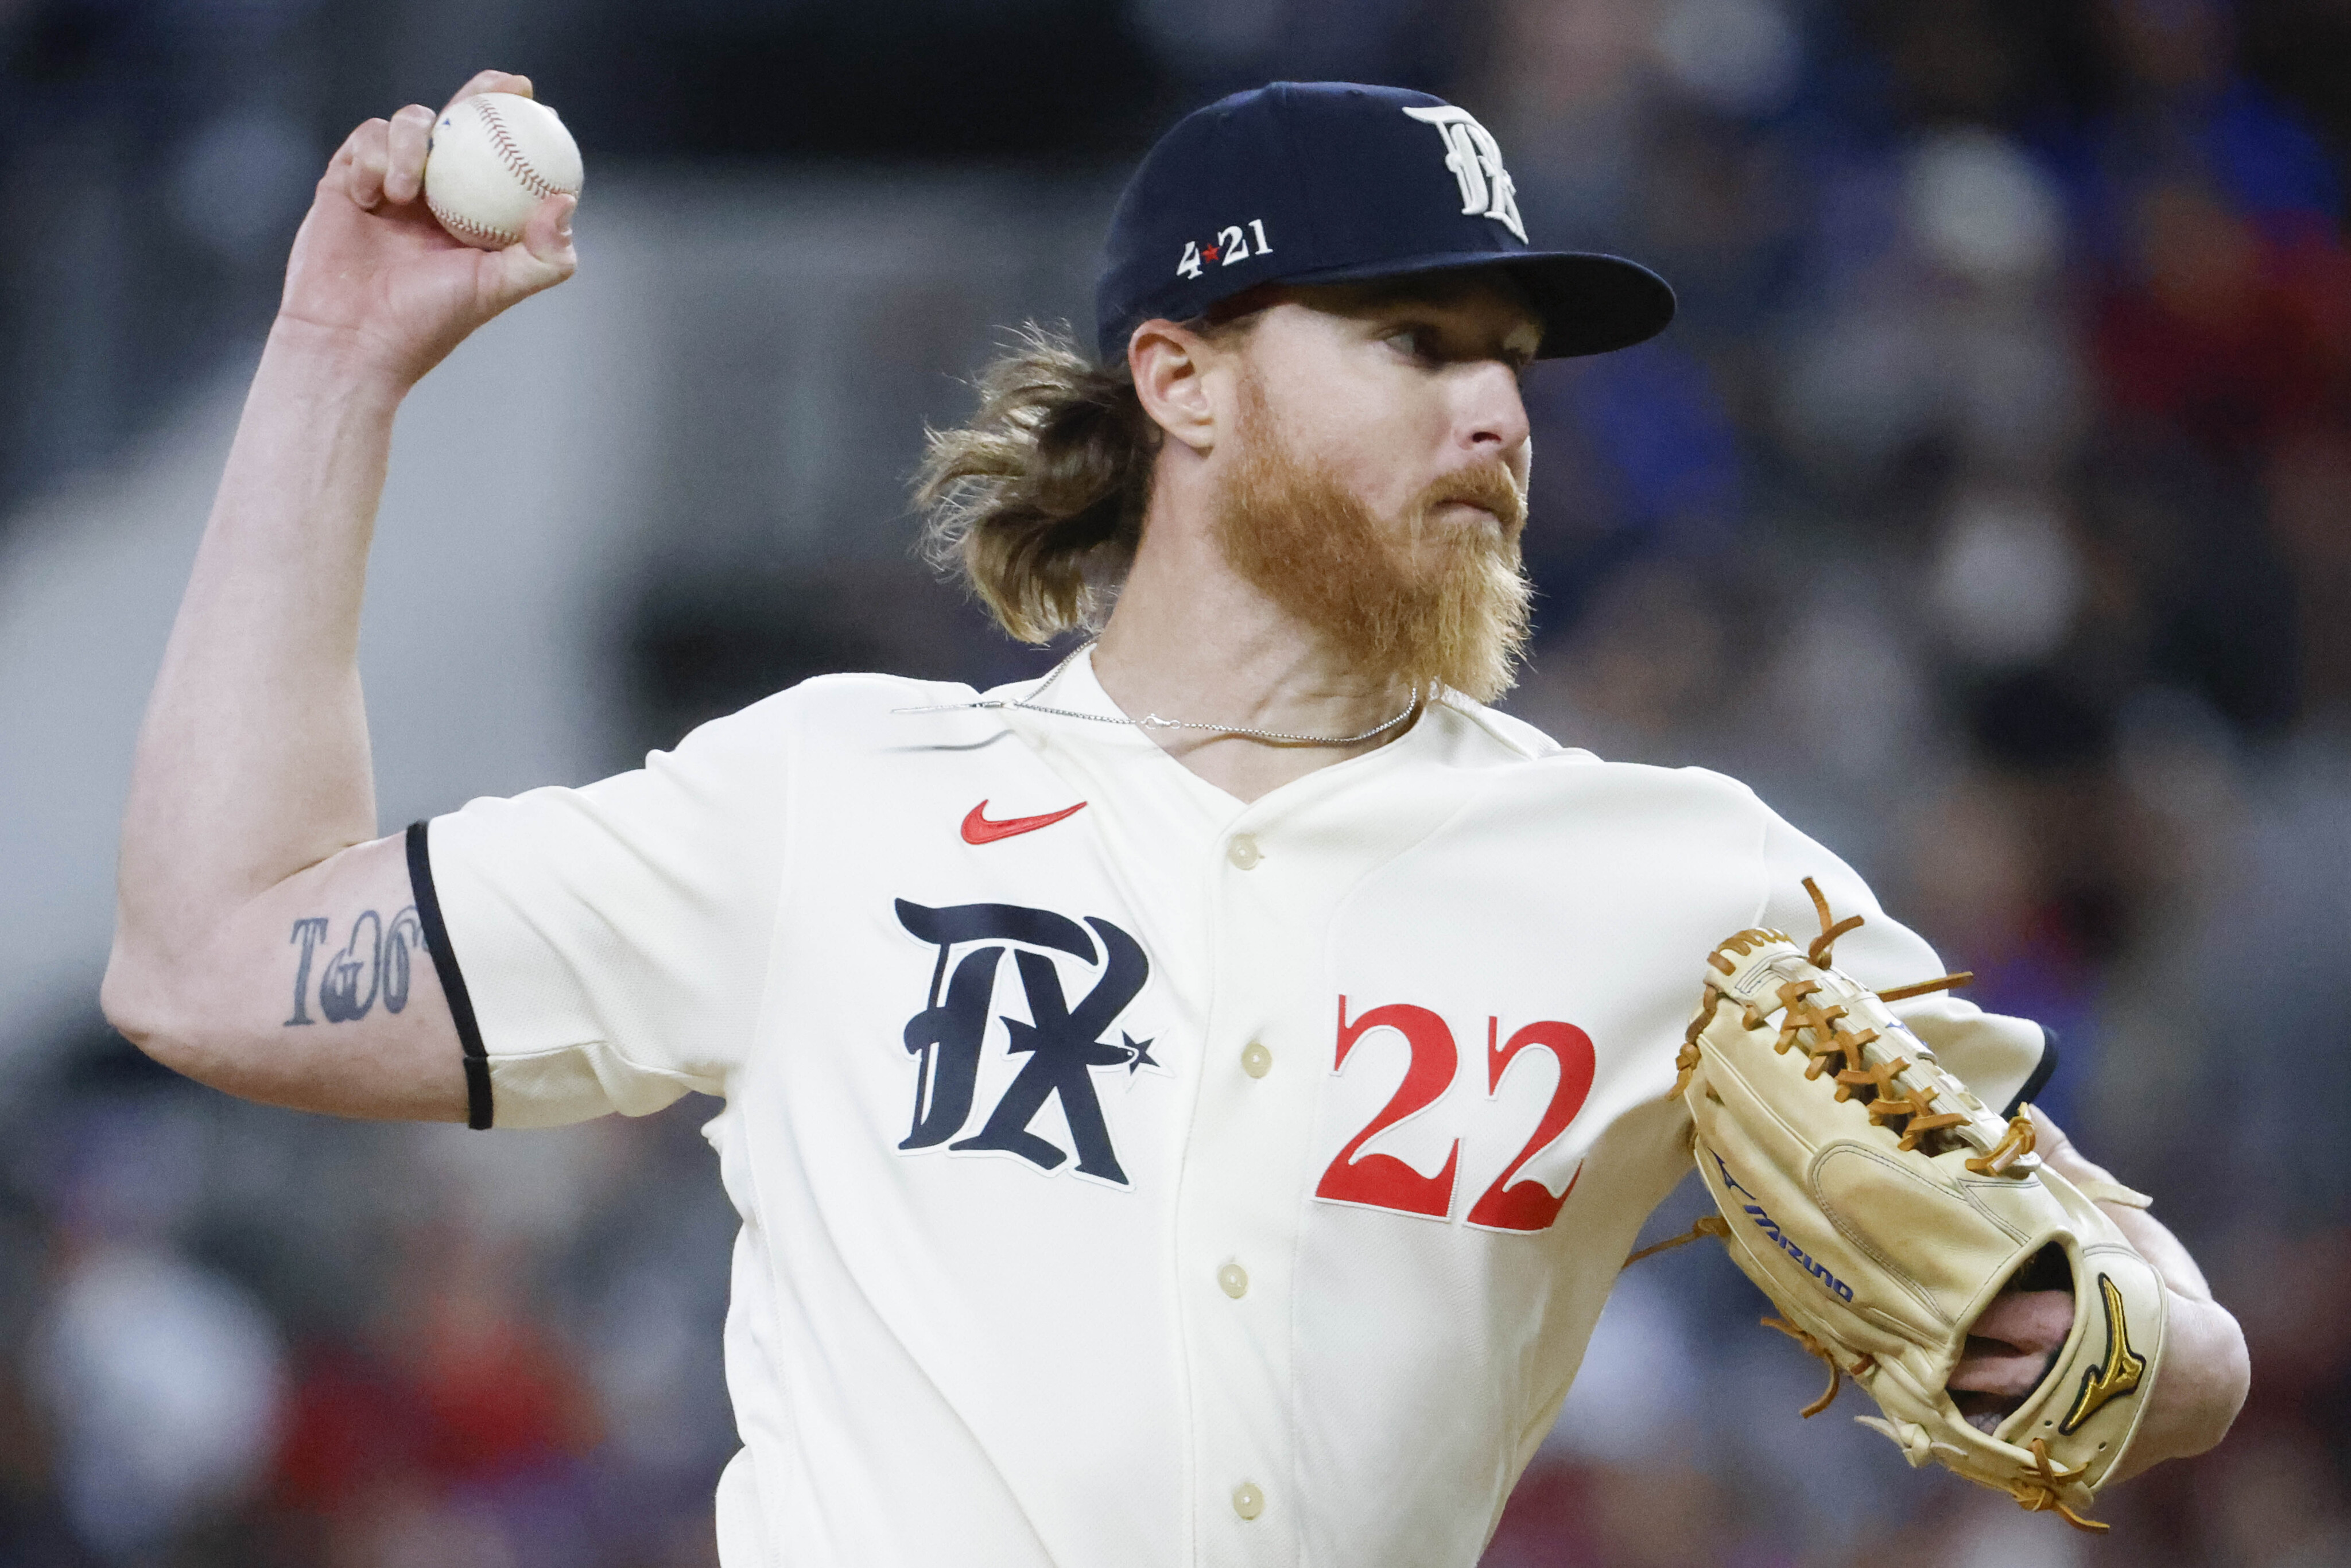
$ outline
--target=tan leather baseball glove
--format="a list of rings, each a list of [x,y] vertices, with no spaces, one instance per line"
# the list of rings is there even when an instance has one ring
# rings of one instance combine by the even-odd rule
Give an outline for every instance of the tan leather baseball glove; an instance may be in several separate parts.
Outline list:
[[[1915,1468],[1931,1460],[2089,1531],[2106,1528],[2085,1516],[2097,1489],[2127,1450],[2158,1375],[2165,1346],[2165,1291],[2160,1278],[2090,1198],[2033,1155],[2032,1123],[2022,1115],[2003,1124],[1885,1005],[1964,978],[1955,976],[1876,994],[1832,967],[1834,945],[1860,917],[1835,922],[1816,885],[1807,881],[1823,928],[1809,944],[1769,929],[1739,932],[1708,955],[1702,1001],[1686,1036],[1677,1089],[1693,1116],[1695,1162],[1721,1215],[1701,1222],[1779,1310],[1778,1326],[1830,1364],[1830,1388],[1804,1415],[1825,1408],[1848,1375],[1874,1397],[1883,1415],[1858,1418],[1895,1440]],[[2029,1280],[2041,1286],[2071,1281],[2073,1327],[2036,1386],[2006,1414],[1965,1416],[1947,1386],[1974,1323],[2005,1287]]]

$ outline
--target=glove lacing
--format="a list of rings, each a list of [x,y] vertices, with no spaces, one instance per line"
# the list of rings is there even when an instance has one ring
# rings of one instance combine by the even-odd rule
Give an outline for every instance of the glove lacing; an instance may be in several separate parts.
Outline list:
[[[2012,1497],[2028,1511],[2055,1511],[2074,1528],[2095,1533],[2105,1533],[2112,1528],[2108,1524],[2082,1516],[2070,1508],[2060,1497],[2060,1487],[2077,1479],[2088,1469],[2086,1464],[2069,1470],[2049,1459],[2046,1438],[2035,1437],[2028,1445],[2039,1471],[2037,1478],[2019,1478],[2009,1483]]]
[[[1854,1032],[1841,1026],[1847,1010],[1841,1005],[1822,1006],[1808,999],[1820,990],[1817,981],[1786,981],[1777,989],[1783,1018],[1773,1048],[1780,1052],[1800,1046],[1810,1057],[1804,1076],[1817,1080],[1835,1061],[1836,1100],[1848,1101],[1867,1085],[1874,1096],[1865,1108],[1873,1124],[1883,1126],[1901,1120],[1899,1148],[1913,1151],[1928,1134],[1967,1123],[1965,1113],[1935,1111],[1925,1095],[1895,1081],[1912,1065],[1905,1057],[1874,1067],[1864,1059],[1863,1048],[1881,1038],[1873,1028]],[[1837,940],[1866,923],[1861,915],[1836,919],[1815,879],[1806,877],[1802,883],[1815,908],[1822,928],[1807,947],[1807,959],[1817,967],[1830,967]],[[1687,1089],[1699,1059],[1698,1039],[1727,996],[1713,989],[1714,1007],[1701,1009],[1689,1024],[1677,1059],[1677,1079],[1667,1099],[1678,1098]],[[1727,976],[1737,967],[1727,954],[1745,955],[1766,941],[1794,941],[1783,933],[1759,927],[1736,934],[1708,956],[1711,966]],[[2008,1136],[1991,1155],[1969,1161],[1976,1174],[2001,1174],[2031,1148],[2029,1124],[2022,1134],[2022,1147],[2010,1149],[2020,1135],[2012,1124]],[[1881,1000],[1902,999],[1964,985],[1974,979],[1971,972],[1960,971],[1878,992]],[[1747,1028],[1755,1029],[1765,1021],[1751,1004],[1741,1005]],[[1802,1032],[1810,1029],[1813,1038],[1808,1044]]]
[[[1777,1316],[1768,1316],[1759,1320],[1760,1325],[1775,1329],[1796,1340],[1806,1351],[1821,1359],[1827,1366],[1831,1375],[1830,1383],[1821,1396],[1799,1413],[1805,1419],[1828,1409],[1841,1391],[1844,1377],[1849,1375],[1856,1378],[1876,1365],[1876,1356],[1865,1352],[1850,1369],[1842,1365],[1830,1349],[1813,1335],[1793,1323]]]

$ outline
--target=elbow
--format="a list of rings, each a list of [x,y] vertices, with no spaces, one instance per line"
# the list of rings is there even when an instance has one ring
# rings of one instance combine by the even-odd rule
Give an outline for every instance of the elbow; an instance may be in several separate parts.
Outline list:
[[[2206,1319],[2197,1347],[2202,1393],[2199,1421],[2191,1422],[2182,1457],[2207,1452],[2224,1439],[2249,1396],[2251,1382],[2250,1354],[2242,1331],[2233,1315],[2216,1302],[2199,1302]]]
[[[131,954],[118,940],[100,985],[99,1001],[107,1023],[150,1058],[183,1075],[198,1078],[194,1028],[184,1008],[174,1001],[185,994],[159,966]]]
[[[2224,1439],[2250,1394],[2250,1358],[2243,1334],[2232,1314],[2210,1300],[2188,1298],[2173,1294],[2169,1343],[2140,1439],[2114,1479],[2126,1479],[2164,1460],[2191,1458],[2214,1448]]]
[[[98,996],[101,1012],[109,1025],[142,1050],[161,1030],[161,1012],[157,1005],[159,988],[152,984],[135,959],[128,955],[119,939],[110,957]]]

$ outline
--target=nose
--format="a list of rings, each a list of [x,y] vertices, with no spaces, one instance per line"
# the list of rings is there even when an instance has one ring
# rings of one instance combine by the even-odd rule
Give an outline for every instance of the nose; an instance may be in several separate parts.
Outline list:
[[[1528,442],[1530,424],[1517,375],[1506,362],[1489,360],[1464,365],[1456,426],[1464,445],[1483,460],[1506,459]]]

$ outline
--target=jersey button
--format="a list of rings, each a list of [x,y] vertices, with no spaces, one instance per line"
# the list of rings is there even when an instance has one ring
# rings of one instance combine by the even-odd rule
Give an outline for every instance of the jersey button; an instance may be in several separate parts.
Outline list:
[[[1244,1071],[1254,1079],[1261,1079],[1270,1071],[1272,1061],[1271,1052],[1262,1043],[1252,1041],[1242,1051],[1240,1059]]]
[[[1251,869],[1260,860],[1260,853],[1257,841],[1253,836],[1245,833],[1235,836],[1228,844],[1228,858],[1235,867],[1244,870]]]
[[[1255,1484],[1246,1482],[1235,1489],[1232,1498],[1234,1511],[1242,1520],[1254,1520],[1263,1511],[1264,1496]]]
[[[1237,1263],[1228,1263],[1218,1270],[1217,1277],[1218,1285],[1228,1297],[1238,1300],[1245,1295],[1249,1288],[1249,1278],[1245,1270]]]

